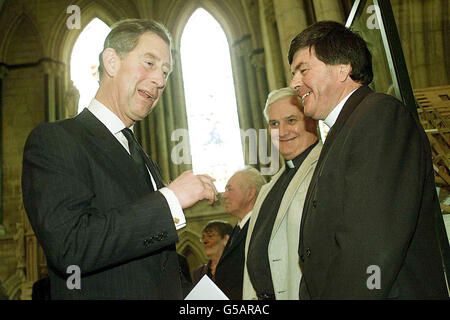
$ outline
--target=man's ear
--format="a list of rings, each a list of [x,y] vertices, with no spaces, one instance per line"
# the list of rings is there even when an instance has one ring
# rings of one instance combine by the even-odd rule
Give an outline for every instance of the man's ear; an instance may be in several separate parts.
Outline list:
[[[349,77],[352,70],[351,65],[349,64],[341,64],[339,67],[338,77],[339,81],[343,82],[344,81]]]
[[[104,71],[108,76],[113,77],[116,75],[120,67],[121,60],[119,56],[116,51],[112,48],[107,48],[103,51],[102,55],[104,70]]]
[[[248,198],[247,199],[251,200],[249,201],[256,200],[257,194],[257,190],[256,188],[252,186],[247,189],[247,194]]]

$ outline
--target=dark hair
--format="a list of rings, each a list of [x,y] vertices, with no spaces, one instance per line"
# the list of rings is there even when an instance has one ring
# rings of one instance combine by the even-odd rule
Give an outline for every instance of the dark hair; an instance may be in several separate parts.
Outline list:
[[[352,69],[350,75],[351,79],[364,85],[370,84],[373,78],[372,63],[372,58],[365,41],[357,34],[340,23],[332,21],[320,21],[308,27],[295,37],[291,42],[288,55],[289,64],[291,65],[297,51],[306,47],[310,49],[314,47],[317,58],[328,65],[345,64],[350,64]]]
[[[204,228],[201,233],[204,233],[210,231],[215,231],[223,238],[227,235],[231,235],[233,228],[231,224],[227,222],[218,220],[213,220],[215,221],[210,221]]]
[[[103,63],[102,54],[105,48],[113,48],[121,58],[134,49],[137,45],[141,35],[147,32],[151,32],[157,35],[168,44],[171,49],[172,38],[165,26],[157,22],[143,19],[126,19],[118,22],[113,25],[110,32],[107,36],[104,43],[104,47],[99,56],[99,79],[101,79],[103,72]]]

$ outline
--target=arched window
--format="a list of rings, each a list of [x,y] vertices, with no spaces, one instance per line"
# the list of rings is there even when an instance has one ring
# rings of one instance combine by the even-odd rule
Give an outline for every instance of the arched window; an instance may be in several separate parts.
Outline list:
[[[236,98],[231,65],[230,50],[226,36],[220,25],[206,10],[199,8],[193,13],[185,27],[181,39],[180,48],[189,131],[193,169],[194,173],[206,173],[216,178],[216,187],[219,192],[224,191],[226,182],[235,171],[244,167],[244,162],[237,111]]]
[[[97,18],[94,18],[85,28],[81,33],[76,41],[72,52],[70,65],[71,75],[71,79],[74,83],[74,86],[78,89],[80,96],[78,108],[78,112],[80,112],[89,105],[90,101],[94,98],[95,94],[99,87],[98,80],[99,55],[103,48],[104,41],[110,29],[104,22]]]

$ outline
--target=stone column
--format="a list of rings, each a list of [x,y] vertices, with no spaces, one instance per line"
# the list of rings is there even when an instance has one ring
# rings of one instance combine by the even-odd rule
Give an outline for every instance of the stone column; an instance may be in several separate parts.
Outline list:
[[[2,170],[3,166],[3,155],[2,136],[3,130],[2,126],[3,120],[3,82],[6,77],[8,73],[8,69],[5,64],[0,63],[0,153],[0,208],[0,236],[4,236],[6,234],[6,230],[2,223],[3,214],[3,203],[2,199],[3,185],[3,174]]]
[[[345,23],[344,14],[341,8],[338,0],[316,0],[311,3],[313,3],[316,19],[316,21],[329,20],[336,21],[341,23]]]
[[[273,1],[271,0],[259,0],[260,19],[261,31],[265,53],[265,62],[267,77],[269,91],[277,89],[286,86],[286,81],[285,74],[283,65],[286,58],[282,56],[282,53],[280,47],[280,42],[275,15]]]
[[[246,108],[250,105],[250,101],[249,94],[247,89],[246,76],[245,60],[243,56],[242,47],[239,43],[243,39],[240,39],[231,45],[231,56],[234,79],[235,91],[236,91],[237,107],[238,116],[240,127],[245,130],[251,126],[251,119],[245,116],[244,112]]]
[[[262,114],[264,109],[265,102],[267,98],[268,93],[269,93],[267,80],[265,54],[264,49],[260,48],[253,51],[251,55],[251,63],[255,70],[256,74],[258,88],[259,104],[260,118],[264,122]]]
[[[47,58],[43,58],[40,63],[40,67],[44,77],[44,83],[45,115],[45,120],[48,122],[56,121],[62,118],[62,101],[61,94],[63,86],[63,77],[64,67],[58,62]]]
[[[65,91],[63,97],[63,109],[62,113],[64,118],[70,118],[76,116],[78,112],[78,106],[80,95],[78,89],[74,86],[73,81],[70,81],[68,88]]]
[[[65,118],[65,112],[63,103],[64,95],[64,74],[65,68],[63,64],[57,63],[56,62],[55,71],[55,76],[54,74],[55,80],[54,86],[55,96],[55,114],[56,120],[60,120]]]
[[[278,29],[284,69],[285,77],[287,80],[286,84],[289,84],[291,77],[291,73],[287,58],[291,40],[299,33],[305,29],[308,25],[305,7],[302,1],[294,0],[284,0],[282,1],[273,1],[273,5]]]

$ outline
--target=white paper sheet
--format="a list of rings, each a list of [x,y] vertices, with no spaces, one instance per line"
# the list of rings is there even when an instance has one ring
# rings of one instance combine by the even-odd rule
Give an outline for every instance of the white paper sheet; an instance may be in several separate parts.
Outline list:
[[[217,286],[206,274],[203,277],[191,291],[186,297],[185,300],[229,300],[228,298]]]

